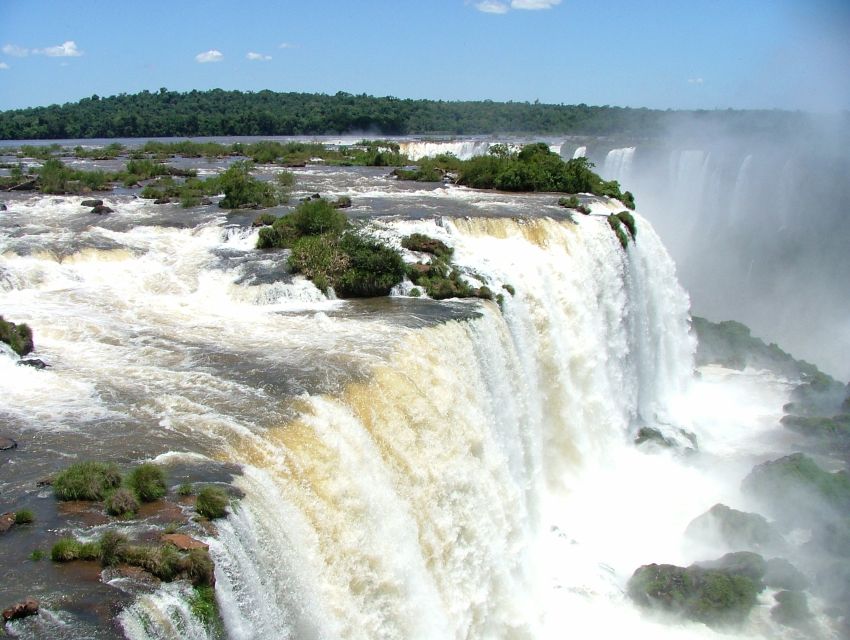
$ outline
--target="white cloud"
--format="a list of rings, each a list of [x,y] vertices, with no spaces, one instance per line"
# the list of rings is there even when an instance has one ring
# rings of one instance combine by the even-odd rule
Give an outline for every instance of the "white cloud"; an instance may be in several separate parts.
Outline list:
[[[561,3],[561,0],[511,0],[510,5],[512,9],[527,10],[534,10],[549,9]]]
[[[51,57],[78,57],[84,54],[77,47],[76,43],[73,41],[66,41],[63,44],[42,49],[34,49],[33,54],[42,54]]]
[[[195,56],[195,60],[199,63],[208,63],[219,62],[223,60],[224,56],[220,51],[214,49],[204,52],[200,53]]]
[[[298,46],[292,43],[284,42],[279,45],[279,48],[284,49],[288,49],[295,48]]]
[[[17,57],[24,57],[30,54],[29,49],[13,44],[5,44],[2,48],[2,52],[5,54]]]
[[[482,12],[496,14],[503,14],[508,12],[509,6],[497,0],[484,0],[475,4],[476,9]]]
[[[694,78],[690,78],[686,81],[690,84],[693,84],[700,85],[704,83],[704,79],[701,77],[696,77]]]
[[[10,68],[8,64],[4,62],[0,62],[0,70],[5,70]]]
[[[268,61],[272,59],[272,56],[254,52],[248,52],[246,56],[247,59],[253,61]]]

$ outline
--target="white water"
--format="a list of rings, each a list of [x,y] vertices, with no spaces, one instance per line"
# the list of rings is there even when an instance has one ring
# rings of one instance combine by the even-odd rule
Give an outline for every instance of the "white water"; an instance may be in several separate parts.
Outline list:
[[[465,140],[467,141],[433,142],[424,142],[420,141],[400,143],[400,150],[414,161],[426,157],[433,157],[441,154],[450,153],[462,160],[467,160],[475,156],[485,155],[489,149],[491,143],[484,141]]]
[[[632,606],[622,592],[629,576],[641,563],[704,560],[682,544],[686,523],[718,501],[744,508],[737,486],[763,448],[787,395],[785,383],[753,374],[710,373],[696,385],[691,384],[693,342],[688,333],[688,300],[676,280],[674,266],[650,225],[638,216],[638,239],[624,253],[603,217],[593,215],[572,224],[549,220],[471,219],[386,223],[380,232],[394,238],[419,230],[453,245],[457,262],[488,277],[492,289],[505,295],[503,310],[484,302],[478,318],[416,329],[322,314],[328,306],[307,283],[250,287],[234,284],[240,269],[215,267],[211,251],[249,249],[253,236],[207,224],[192,230],[138,227],[126,232],[89,229],[125,247],[120,251],[82,251],[67,257],[5,255],[0,265],[15,284],[4,291],[9,307],[31,323],[56,369],[0,379],[11,410],[21,417],[34,398],[42,410],[41,429],[75,428],[77,419],[97,420],[115,411],[102,389],[138,394],[138,413],[152,416],[165,431],[243,467],[236,484],[246,495],[209,543],[217,568],[217,597],[229,638],[556,638],[561,636],[663,638],[720,637],[702,625],[654,622]],[[318,360],[369,373],[323,393],[303,391],[291,411],[277,411],[275,393],[220,376],[178,358],[225,348],[243,360],[296,366]],[[203,638],[207,633],[187,610],[185,588],[174,584],[138,600],[119,620],[130,638]],[[668,452],[635,449],[633,431],[647,423],[675,438],[678,426],[695,431],[704,451],[691,461]],[[765,603],[740,635],[755,638],[777,637]],[[170,352],[157,337],[191,336],[190,353]],[[748,393],[732,393],[744,382]]]

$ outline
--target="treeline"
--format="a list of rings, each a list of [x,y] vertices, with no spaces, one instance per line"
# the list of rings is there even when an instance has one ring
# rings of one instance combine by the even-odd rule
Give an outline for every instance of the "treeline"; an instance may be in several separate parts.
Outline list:
[[[297,93],[224,91],[220,89],[179,93],[164,89],[102,98],[96,95],[73,103],[0,112],[0,139],[55,139],[141,137],[316,135],[371,132],[387,135],[460,135],[505,133],[567,135],[653,135],[678,117],[695,117],[762,129],[791,127],[801,114],[776,111],[713,111],[681,112],[602,106],[480,101],[454,102],[377,97],[340,92],[334,95]]]

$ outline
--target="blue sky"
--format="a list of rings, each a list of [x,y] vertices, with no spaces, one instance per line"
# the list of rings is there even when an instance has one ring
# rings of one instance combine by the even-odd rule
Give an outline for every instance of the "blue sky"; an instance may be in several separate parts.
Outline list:
[[[132,2],[117,0],[0,0],[0,110],[74,101],[87,96],[159,90],[223,89],[358,93],[452,100],[482,99],[667,108],[776,108],[818,110],[850,109],[850,0],[286,0],[263,2],[256,0],[183,0]]]

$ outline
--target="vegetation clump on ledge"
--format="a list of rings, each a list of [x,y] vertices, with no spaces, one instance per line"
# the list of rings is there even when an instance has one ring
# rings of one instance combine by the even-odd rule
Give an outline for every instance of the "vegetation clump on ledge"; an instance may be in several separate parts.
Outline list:
[[[292,271],[308,277],[320,290],[327,291],[330,287],[341,297],[367,297],[387,295],[391,289],[404,278],[404,264],[398,252],[379,243],[360,236],[351,229],[347,217],[335,205],[322,198],[306,200],[288,214],[279,218],[271,225],[260,229],[257,249],[288,248],[292,250],[288,263]]]
[[[0,342],[6,343],[17,355],[22,356],[29,354],[34,350],[32,331],[28,325],[22,323],[18,324],[6,320],[0,315]]]
[[[476,297],[490,300],[494,298],[492,290],[485,285],[475,288],[464,279],[461,271],[454,266],[451,261],[454,250],[443,242],[423,234],[415,233],[402,239],[402,247],[412,251],[427,253],[433,256],[429,262],[420,262],[406,265],[406,274],[413,284],[425,290],[432,299],[438,300],[452,298],[463,298]]]

